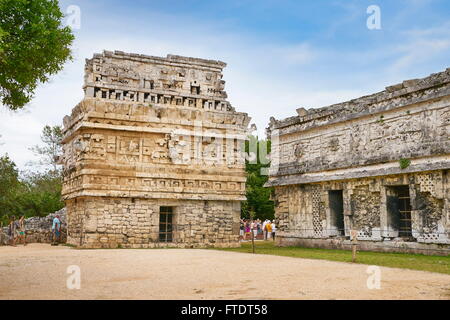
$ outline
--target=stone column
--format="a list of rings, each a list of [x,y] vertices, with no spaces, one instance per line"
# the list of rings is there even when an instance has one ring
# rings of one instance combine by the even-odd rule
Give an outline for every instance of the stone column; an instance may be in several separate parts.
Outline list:
[[[350,236],[350,231],[353,227],[351,217],[352,216],[351,201],[352,189],[344,188],[343,192],[343,196],[344,216],[345,236]]]

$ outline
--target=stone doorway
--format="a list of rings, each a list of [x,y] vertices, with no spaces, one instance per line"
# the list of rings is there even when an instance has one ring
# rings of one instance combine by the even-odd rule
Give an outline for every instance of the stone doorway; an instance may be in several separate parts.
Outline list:
[[[345,234],[344,215],[343,198],[343,190],[329,190],[329,197],[330,219],[330,225],[331,229],[337,233],[337,235],[342,236]]]
[[[398,232],[398,236],[406,240],[414,240],[412,236],[411,198],[410,197],[409,186],[404,185],[402,186],[393,186],[389,187],[387,191],[387,205],[388,221],[389,229]]]

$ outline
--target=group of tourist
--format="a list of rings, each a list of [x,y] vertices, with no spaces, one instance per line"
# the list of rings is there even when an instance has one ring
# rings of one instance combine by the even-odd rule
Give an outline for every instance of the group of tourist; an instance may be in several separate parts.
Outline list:
[[[252,240],[252,234],[254,239],[260,239],[267,240],[271,239],[275,240],[276,227],[275,220],[271,221],[267,219],[263,222],[259,219],[254,220],[250,220],[242,219],[240,227],[240,235],[243,240]]]
[[[12,246],[16,246],[17,241],[18,242],[22,242],[24,246],[26,245],[25,230],[25,216],[21,216],[17,221],[15,216],[11,216],[10,219],[7,229],[7,231],[8,243]]]
[[[11,216],[7,229],[8,244],[15,247],[16,245],[21,243],[25,246],[26,245],[25,222],[25,217],[21,216],[17,221],[15,216]],[[59,215],[56,215],[52,223],[52,244],[58,244],[60,240],[61,234],[61,221]]]

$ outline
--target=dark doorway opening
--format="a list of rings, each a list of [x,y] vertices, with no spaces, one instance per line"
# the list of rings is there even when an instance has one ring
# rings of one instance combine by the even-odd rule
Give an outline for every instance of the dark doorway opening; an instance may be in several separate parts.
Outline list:
[[[200,93],[200,86],[197,86],[191,85],[191,94],[194,94],[199,95]]]
[[[330,190],[329,193],[330,220],[330,227],[338,231],[337,235],[344,235],[345,233],[344,215],[343,200],[343,190]]]
[[[173,207],[160,207],[160,212],[159,233],[159,241],[162,242],[172,242],[173,240]]]
[[[410,195],[409,190],[409,186],[405,185],[406,186],[396,186],[388,188],[387,198],[388,228],[398,232],[398,236],[403,238],[406,240],[413,240],[412,236],[411,207]]]

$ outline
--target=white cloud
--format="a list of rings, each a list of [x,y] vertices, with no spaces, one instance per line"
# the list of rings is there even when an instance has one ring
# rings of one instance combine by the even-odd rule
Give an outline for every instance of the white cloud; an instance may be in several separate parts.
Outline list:
[[[318,52],[314,52],[314,49],[307,43],[301,43],[301,44],[276,48],[275,52],[274,52],[276,56],[278,56],[285,61],[288,65],[303,65],[307,63],[311,63],[317,58]]]
[[[23,113],[19,116],[3,109],[0,111],[1,123],[0,128],[1,136],[0,155],[7,153],[22,170],[27,162],[33,159],[33,153],[27,149],[40,142],[40,133],[44,124],[40,122],[30,113]]]
[[[450,49],[450,39],[437,39],[433,40],[420,40],[398,48],[399,51],[404,54],[394,62],[391,67],[391,73],[397,73],[412,68],[417,64],[432,59],[436,55],[438,55],[447,50]]]
[[[392,47],[392,51],[399,56],[392,63],[389,68],[392,74],[405,74],[416,66],[435,60],[439,58],[445,59],[446,63],[448,63],[448,57],[450,54],[450,23],[448,22],[438,26],[424,29],[414,28],[400,32],[400,35],[405,37],[404,42]]]

